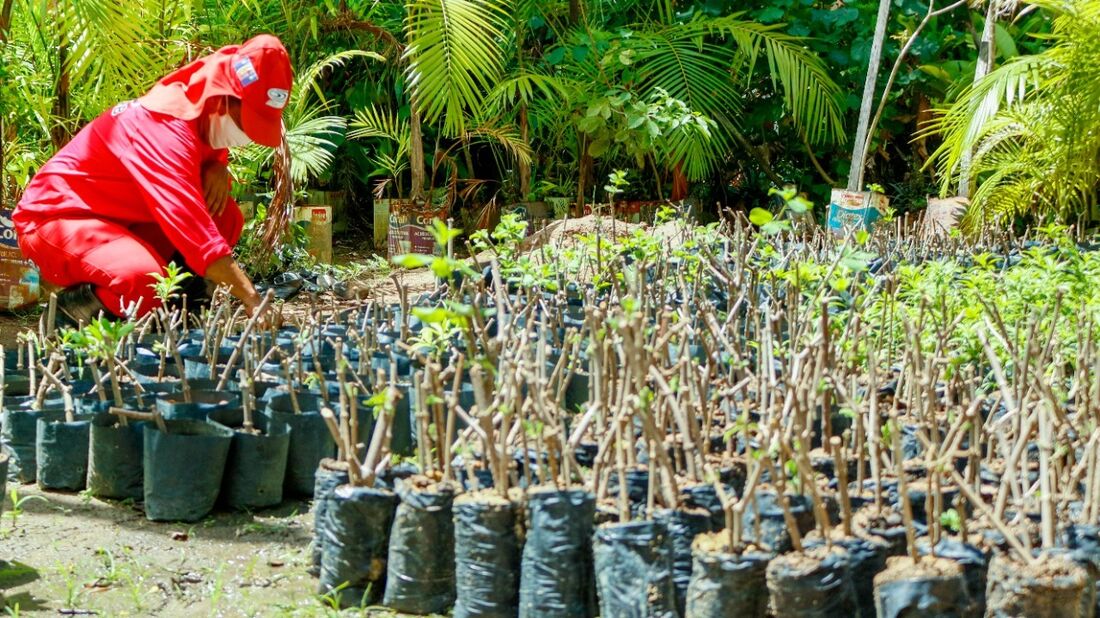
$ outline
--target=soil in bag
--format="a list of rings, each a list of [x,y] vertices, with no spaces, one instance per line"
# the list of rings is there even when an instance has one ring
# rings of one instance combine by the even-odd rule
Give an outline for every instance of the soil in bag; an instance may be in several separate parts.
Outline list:
[[[216,423],[177,420],[165,422],[169,433],[162,433],[153,423],[144,426],[144,497],[146,517],[154,521],[196,521],[210,512],[217,499],[233,434],[232,430]]]
[[[596,506],[594,494],[582,489],[560,490],[549,487],[533,489],[528,494],[527,517],[527,536],[521,558],[520,618],[582,618],[595,615],[596,610],[591,547],[594,514]]]
[[[254,429],[250,430],[243,429],[243,414],[238,411],[212,412],[212,420],[220,418],[226,422],[219,422],[234,430],[221,490],[222,501],[227,507],[237,510],[264,508],[274,506],[282,502],[290,434],[289,425],[283,420],[273,420],[269,414],[253,414]]]
[[[385,587],[390,530],[397,505],[397,497],[388,490],[347,485],[340,485],[327,493],[323,499],[323,518],[318,521],[318,531],[321,547],[319,594],[332,596],[341,608],[360,607],[376,603]]]
[[[691,578],[687,591],[685,616],[696,618],[723,618],[729,616],[749,618],[762,618],[767,615],[768,597],[766,583],[766,568],[773,555],[757,551],[729,552],[728,531],[699,535],[693,544],[693,565]]]
[[[916,616],[923,618],[961,618],[968,615],[971,605],[962,568],[958,563],[942,558],[925,557],[916,562],[907,556],[889,558],[887,569],[874,577],[874,612],[868,615],[883,618],[904,618]]]
[[[320,415],[321,399],[317,396],[300,393],[296,394],[300,412],[295,414],[291,395],[283,393],[272,397],[268,403],[267,410],[275,421],[285,423],[289,428],[290,434],[284,483],[284,492],[292,496],[305,497],[312,496],[315,480],[315,474],[321,460],[334,456],[336,452],[336,445],[324,420]]]
[[[322,556],[323,538],[322,532],[327,511],[331,504],[327,497],[336,487],[349,483],[349,477],[346,464],[327,457],[320,463],[315,475],[315,485],[313,497],[314,526],[311,550],[312,561],[308,571],[314,577],[318,576],[320,572]]]
[[[664,525],[655,521],[632,521],[624,523],[613,523],[600,526],[595,531],[593,545],[594,563],[601,616],[629,618],[675,618],[678,614],[675,605],[675,593],[672,575],[672,545]]]
[[[836,545],[829,547],[822,546],[782,555],[772,560],[767,567],[766,576],[770,610],[775,615],[790,618],[828,618],[858,615],[858,609],[849,570],[849,559],[846,550]]]
[[[998,554],[991,560],[988,571],[988,583],[986,616],[998,618],[1021,616],[1037,616],[1075,618],[1086,618],[1094,615],[1094,600],[1092,596],[1092,583],[1085,568],[1062,556],[1040,556],[1039,560],[1033,563],[1020,562],[1004,554]]]
[[[34,483],[37,476],[37,456],[36,449],[37,423],[40,418],[51,422],[64,419],[64,411],[59,409],[41,410],[30,410],[11,407],[5,407],[0,422],[0,443],[10,456],[8,472],[9,479],[22,483]]]
[[[692,544],[698,535],[710,531],[710,514],[702,509],[663,509],[656,512],[655,519],[664,525],[671,543],[672,555],[672,570],[676,607],[680,615],[684,614],[686,603],[686,594],[693,570]]]
[[[127,499],[142,500],[144,493],[143,453],[144,447],[144,422],[129,421],[127,425],[121,425],[116,416],[103,412],[94,415],[90,424],[90,444],[88,454],[88,468],[87,487],[90,493],[96,497],[123,500]]]
[[[514,617],[518,610],[518,602],[520,567],[520,544],[517,537],[515,506],[496,492],[482,491],[459,496],[454,504],[455,568],[456,596],[453,614],[455,618],[499,618]]]
[[[454,526],[452,508],[455,490],[449,483],[435,484],[423,477],[414,477],[397,483],[397,491],[400,501],[396,511],[390,537],[384,605],[399,612],[419,614],[443,613],[454,603],[455,593]]]
[[[62,419],[53,421],[40,417],[37,422],[35,447],[36,451],[37,470],[36,481],[41,489],[79,491],[85,487],[88,466],[89,446],[89,422],[85,417],[68,423]]]

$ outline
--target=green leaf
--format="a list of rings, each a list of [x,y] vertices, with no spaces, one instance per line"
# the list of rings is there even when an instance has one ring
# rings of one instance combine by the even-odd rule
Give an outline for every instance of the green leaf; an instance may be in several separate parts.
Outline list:
[[[757,207],[752,209],[749,216],[749,220],[754,224],[758,226],[763,226],[773,221],[774,217],[772,213],[762,208]]]
[[[796,196],[787,201],[787,205],[791,210],[793,212],[800,214],[807,212],[812,209],[813,204],[804,198]]]
[[[440,307],[434,308],[416,307],[412,309],[412,315],[416,317],[426,324],[439,323],[447,321],[449,316],[448,311]]]
[[[391,261],[396,265],[408,269],[415,269],[430,265],[435,258],[433,256],[421,254],[402,254],[393,257]]]
[[[545,58],[548,63],[552,65],[557,65],[562,63],[565,57],[566,51],[565,47],[560,46],[553,49],[548,53],[546,54]]]
[[[1012,36],[1004,26],[1000,23],[994,23],[994,40],[998,57],[1005,59],[1019,55],[1015,41]]]
[[[590,143],[588,149],[589,155],[594,158],[598,158],[607,152],[610,146],[609,140],[605,138],[599,138]]]

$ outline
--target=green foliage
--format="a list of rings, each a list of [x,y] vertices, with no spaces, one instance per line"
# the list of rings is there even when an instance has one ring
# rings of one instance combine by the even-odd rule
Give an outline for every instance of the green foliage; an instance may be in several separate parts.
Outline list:
[[[977,183],[964,224],[970,228],[998,222],[1010,224],[1015,216],[1030,213],[1041,219],[1053,217],[1065,222],[1082,218],[1096,222],[1100,216],[1094,207],[1100,163],[1100,52],[1094,44],[1100,34],[1100,0],[1042,2],[1040,6],[1056,15],[1050,35],[1046,39],[1050,46],[1040,53],[1014,57],[966,90],[930,129],[944,140],[930,162],[940,174],[942,193],[948,193],[962,181],[966,171],[963,161],[966,152],[974,153],[970,172]]]
[[[245,223],[241,236],[234,250],[235,257],[251,276],[261,278],[269,277],[282,270],[304,268],[312,265],[313,261],[306,250],[309,240],[304,222],[291,223],[290,231],[284,238],[282,245],[272,252],[263,252],[261,247],[264,223],[268,217],[265,203],[256,203],[254,217]],[[259,256],[266,256],[262,260]]]
[[[182,283],[193,275],[185,271],[173,261],[166,265],[164,274],[158,273],[152,273],[155,282],[149,285],[154,289],[155,296],[163,303],[177,297]]]

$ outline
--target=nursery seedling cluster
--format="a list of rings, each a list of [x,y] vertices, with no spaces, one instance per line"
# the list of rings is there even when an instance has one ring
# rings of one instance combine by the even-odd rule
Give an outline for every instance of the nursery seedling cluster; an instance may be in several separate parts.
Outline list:
[[[457,231],[438,223],[439,256],[401,256],[397,264],[431,268],[437,289],[415,298],[396,276],[397,302],[376,298],[348,308],[316,302],[292,324],[246,318],[222,298],[196,313],[165,284],[162,307],[145,319],[50,333],[46,325],[4,356],[3,438],[14,478],[106,496],[139,498],[151,519],[198,520],[219,502],[231,508],[260,508],[292,495],[314,497],[314,569],[321,593],[340,606],[382,605],[415,615],[453,610],[455,616],[904,615],[933,608],[938,615],[1094,615],[1100,559],[1100,398],[1096,334],[1100,256],[1054,227],[1020,238],[914,240],[893,230],[836,237],[808,231],[775,216],[696,229],[665,212],[654,229],[599,220],[565,245],[525,240],[515,220],[472,238],[470,261],[453,257]]]

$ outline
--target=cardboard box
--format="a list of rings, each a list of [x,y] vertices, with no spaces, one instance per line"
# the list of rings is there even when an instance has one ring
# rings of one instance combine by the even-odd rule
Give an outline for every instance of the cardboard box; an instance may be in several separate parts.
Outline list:
[[[869,229],[877,220],[882,217],[888,207],[889,201],[885,195],[873,192],[851,192],[844,189],[833,188],[831,195],[828,214],[827,226],[830,231],[839,234],[844,234],[854,228]]]
[[[295,208],[294,222],[306,222],[309,241],[308,252],[317,261],[323,263],[332,263],[332,211],[330,206],[306,205]]]

